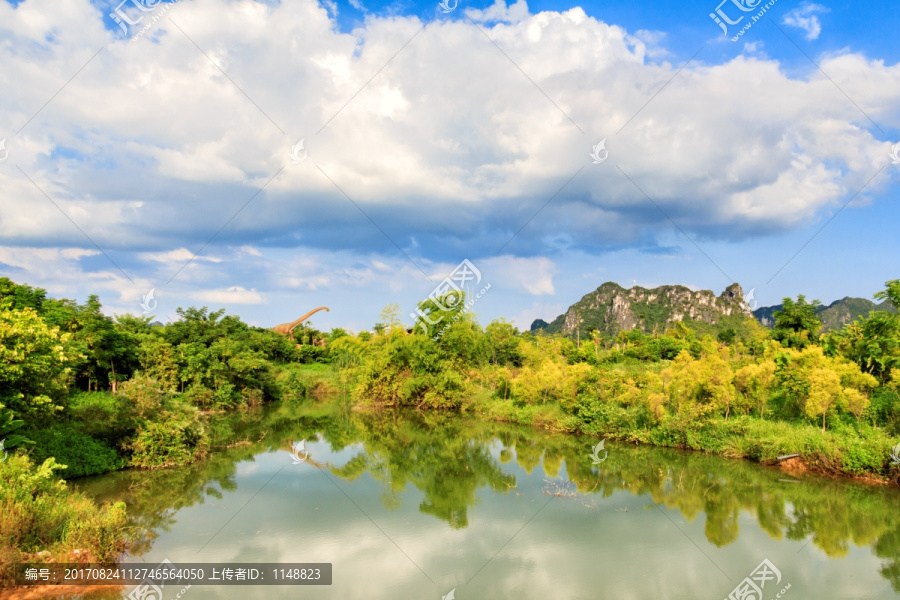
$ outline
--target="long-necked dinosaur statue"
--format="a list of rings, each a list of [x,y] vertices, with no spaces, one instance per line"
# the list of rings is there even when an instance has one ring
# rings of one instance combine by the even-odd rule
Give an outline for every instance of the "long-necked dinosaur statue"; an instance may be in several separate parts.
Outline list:
[[[329,308],[323,306],[310,311],[296,320],[290,323],[286,323],[278,325],[272,328],[273,331],[287,336],[291,339],[293,339],[293,330],[301,323],[317,312],[323,310],[330,312]]]

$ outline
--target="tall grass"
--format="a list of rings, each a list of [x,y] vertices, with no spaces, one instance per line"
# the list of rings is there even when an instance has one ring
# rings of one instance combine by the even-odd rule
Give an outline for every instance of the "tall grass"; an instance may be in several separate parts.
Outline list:
[[[125,504],[121,502],[99,506],[82,493],[74,491],[55,473],[62,468],[52,457],[36,467],[26,455],[20,453],[10,456],[0,464],[0,565],[11,565],[24,562],[114,562],[126,548],[126,523]],[[12,574],[9,569],[1,569],[0,574],[0,588],[12,585]]]

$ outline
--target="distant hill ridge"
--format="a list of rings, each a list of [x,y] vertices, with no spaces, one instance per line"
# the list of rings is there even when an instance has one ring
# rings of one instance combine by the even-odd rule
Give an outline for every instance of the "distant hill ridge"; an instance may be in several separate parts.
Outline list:
[[[718,297],[710,290],[694,290],[682,285],[665,285],[650,289],[637,286],[627,289],[613,282],[606,282],[591,293],[587,294],[548,324],[540,318],[532,323],[531,330],[552,334],[557,333],[567,336],[581,335],[586,336],[589,330],[596,329],[606,336],[612,337],[622,330],[639,329],[646,332],[661,331],[681,320],[689,325],[702,324],[719,327],[735,319],[740,319],[749,314],[741,286],[735,283],[729,286]]]
[[[888,300],[878,304],[865,298],[845,297],[826,306],[821,306],[818,311],[818,315],[823,327],[822,331],[837,330],[859,318],[868,316],[870,311],[886,311],[896,313],[896,309]],[[777,305],[757,308],[753,314],[761,324],[771,328],[774,324],[774,312],[782,310],[783,306],[779,304]]]

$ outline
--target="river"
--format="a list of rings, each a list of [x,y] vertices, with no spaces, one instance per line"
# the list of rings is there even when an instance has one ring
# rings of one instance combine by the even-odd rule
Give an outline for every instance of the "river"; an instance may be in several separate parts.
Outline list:
[[[761,585],[763,600],[898,598],[900,586],[900,490],[889,486],[786,473],[776,468],[689,452],[608,442],[591,457],[596,439],[543,432],[528,428],[442,413],[352,411],[338,401],[310,406],[279,405],[215,421],[214,435],[222,446],[200,464],[156,471],[126,470],[77,481],[75,485],[100,501],[124,500],[139,538],[128,560],[148,563],[315,562],[333,563],[333,583],[329,586],[194,586],[180,595],[185,600],[297,598],[324,599],[587,599],[721,600],[741,586]],[[127,590],[84,595],[93,599],[127,597]],[[291,451],[303,439],[306,450]]]

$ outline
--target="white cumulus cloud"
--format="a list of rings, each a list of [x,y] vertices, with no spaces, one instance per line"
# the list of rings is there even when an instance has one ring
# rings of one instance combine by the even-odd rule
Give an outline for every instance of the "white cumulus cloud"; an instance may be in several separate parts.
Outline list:
[[[786,13],[782,21],[783,24],[798,28],[804,31],[806,40],[817,40],[821,32],[821,25],[817,13],[830,12],[827,7],[811,2],[804,2],[798,7],[793,9]]]

